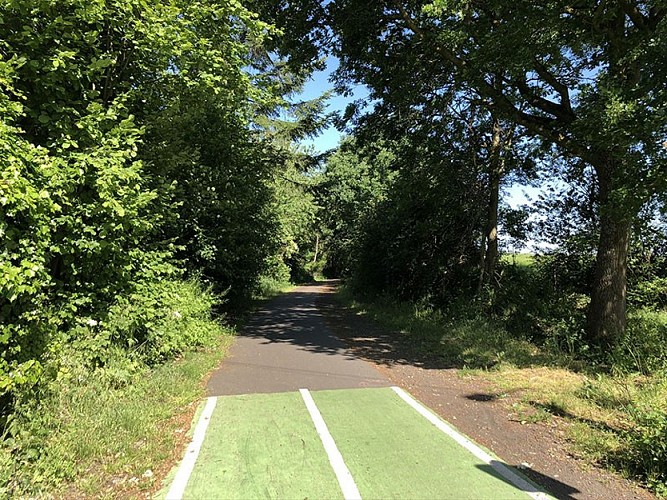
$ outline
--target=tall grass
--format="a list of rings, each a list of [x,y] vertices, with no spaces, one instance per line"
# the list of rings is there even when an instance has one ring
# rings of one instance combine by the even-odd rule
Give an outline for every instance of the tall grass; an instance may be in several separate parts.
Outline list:
[[[597,363],[591,363],[590,352],[578,358],[576,349],[552,341],[553,335],[544,334],[540,344],[506,326],[502,313],[494,318],[476,304],[461,302],[444,309],[412,303],[398,302],[388,297],[354,298],[346,288],[338,295],[345,304],[381,324],[422,355],[440,357],[444,365],[465,369],[465,373],[491,381],[497,388],[498,394],[513,394],[508,400],[509,409],[517,419],[526,422],[540,422],[557,417],[569,421],[566,431],[572,451],[590,462],[610,468],[641,482],[660,495],[667,496],[667,312],[647,309],[635,310],[630,314],[628,329],[615,350]],[[558,327],[569,335],[565,324]]]
[[[51,356],[46,365],[45,375],[39,385],[18,395],[4,430],[4,438],[0,447],[0,496],[49,496],[56,493],[69,497],[87,496],[110,497],[151,489],[160,469],[166,466],[182,435],[183,422],[189,422],[189,414],[195,409],[191,404],[203,395],[203,377],[219,363],[231,341],[231,331],[210,316],[211,306],[216,299],[195,283],[172,282],[163,284],[139,297],[123,299],[96,331],[78,331],[82,338],[69,342]],[[123,331],[128,339],[141,338],[143,342],[129,349],[120,342],[110,345],[105,343]],[[147,317],[153,321],[147,326],[144,322]],[[108,348],[100,351],[100,341]]]

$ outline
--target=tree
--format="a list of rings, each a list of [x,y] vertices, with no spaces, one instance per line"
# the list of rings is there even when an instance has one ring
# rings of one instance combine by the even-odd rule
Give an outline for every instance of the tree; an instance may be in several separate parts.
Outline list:
[[[328,159],[320,188],[325,224],[329,232],[326,242],[329,270],[350,279],[355,289],[365,291],[385,292],[407,299],[427,300],[441,305],[456,296],[474,294],[477,285],[478,249],[486,208],[478,202],[487,189],[483,170],[470,167],[470,149],[467,141],[443,140],[440,133],[428,134],[426,128],[413,130],[394,140],[377,137],[378,131],[387,132],[389,127],[376,127],[378,115],[364,117],[368,126],[357,130],[359,136],[348,140]]]
[[[252,289],[277,243],[273,233],[278,227],[271,184],[275,171],[275,153],[251,126],[256,110],[272,110],[281,103],[284,90],[271,67],[258,56],[275,30],[238,2],[226,0],[196,1],[133,0],[105,2],[4,0],[0,20],[0,158],[3,164],[0,173],[0,271],[0,347],[0,394],[35,380],[43,350],[53,341],[52,335],[64,335],[88,320],[99,325],[114,302],[144,285],[187,271],[216,279],[218,286],[240,296]]]
[[[378,205],[386,199],[387,192],[395,176],[391,168],[396,156],[390,145],[378,140],[364,146],[352,138],[346,138],[341,143],[338,149],[327,159],[324,172],[317,187],[318,204],[322,207],[322,224],[327,233],[324,244],[327,254],[326,272],[339,277],[350,277],[356,270],[356,262],[359,257],[359,244],[365,239],[364,226],[373,217]]]
[[[381,78],[391,78],[386,66],[418,59],[427,73],[440,77],[445,91],[452,86],[476,93],[480,104],[497,116],[523,127],[527,133],[556,148],[559,152],[592,167],[596,178],[600,230],[588,325],[589,339],[600,345],[612,344],[625,328],[627,264],[631,228],[636,215],[651,195],[665,188],[667,149],[662,145],[667,129],[665,114],[667,95],[663,83],[667,78],[666,4],[662,1],[564,2],[438,0],[433,2],[391,0],[376,2],[337,0],[327,6],[337,38],[334,50],[341,59],[341,78],[365,81],[370,73],[379,72]]]
[[[486,285],[496,285],[496,265],[499,259],[498,239],[499,221],[501,202],[501,188],[508,174],[519,172],[529,165],[517,144],[520,135],[517,126],[510,122],[502,120],[479,105],[475,97],[452,88],[444,91],[441,83],[416,61],[390,65],[381,72],[370,71],[364,74],[364,83],[371,88],[371,95],[379,99],[370,112],[351,109],[349,117],[355,126],[355,134],[361,138],[380,133],[395,139],[407,138],[416,145],[420,144],[439,151],[446,157],[451,156],[457,159],[453,162],[434,161],[432,168],[451,168],[452,177],[458,175],[458,169],[467,167],[480,188],[475,194],[484,200],[486,214],[478,229],[480,233],[478,259],[479,272],[478,293]],[[400,59],[392,56],[389,60]],[[407,83],[412,76],[411,84]]]

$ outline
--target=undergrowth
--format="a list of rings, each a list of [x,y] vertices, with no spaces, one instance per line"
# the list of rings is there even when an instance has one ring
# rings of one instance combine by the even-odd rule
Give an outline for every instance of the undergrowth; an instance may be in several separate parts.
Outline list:
[[[509,401],[514,418],[526,423],[560,419],[568,421],[567,436],[575,453],[588,460],[638,480],[659,495],[667,497],[667,346],[667,312],[641,308],[630,313],[627,331],[614,351],[603,355],[585,350],[578,353],[569,337],[578,335],[565,325],[550,325],[546,333],[536,338],[534,329],[519,331],[513,327],[513,317],[500,315],[493,317],[478,304],[460,302],[440,310],[427,304],[399,302],[389,297],[355,297],[346,287],[338,295],[348,306],[376,321],[398,335],[421,354],[440,358],[444,366],[456,367],[491,381]]]
[[[0,453],[0,496],[48,496],[56,492],[68,491],[70,495],[114,496],[118,491],[150,488],[155,476],[154,471],[172,454],[178,435],[178,415],[203,393],[202,379],[219,361],[231,339],[231,332],[211,316],[211,308],[218,299],[194,282],[165,281],[118,300],[104,319],[90,318],[62,336],[52,347],[44,362],[44,374],[35,386],[17,393],[12,403],[13,411],[5,417],[4,433]]]
[[[278,295],[290,289],[294,286],[289,280],[279,280],[271,278],[261,277],[259,282],[252,296],[252,302],[269,300]]]

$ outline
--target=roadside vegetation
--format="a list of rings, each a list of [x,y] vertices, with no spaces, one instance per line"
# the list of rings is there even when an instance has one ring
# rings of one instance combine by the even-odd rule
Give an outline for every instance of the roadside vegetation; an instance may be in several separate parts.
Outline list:
[[[554,418],[563,422],[575,454],[643,483],[659,495],[667,495],[667,430],[666,426],[667,319],[665,278],[667,274],[667,230],[663,203],[658,197],[636,222],[629,247],[626,327],[613,343],[597,343],[588,330],[599,220],[590,209],[596,198],[574,189],[563,180],[563,185],[533,205],[514,210],[501,204],[499,233],[510,251],[500,249],[491,275],[486,270],[484,232],[488,222],[486,206],[478,202],[486,188],[484,173],[471,171],[468,162],[443,145],[436,157],[447,166],[434,170],[428,153],[437,147],[429,140],[415,151],[420,141],[376,141],[359,146],[353,138],[329,158],[322,186],[327,190],[323,200],[331,230],[327,260],[330,272],[345,276],[347,300],[391,329],[420,354],[438,357],[444,364],[490,379],[498,388],[498,397],[506,397],[519,421],[537,422]],[[533,240],[551,242],[551,250],[525,255],[516,251]],[[465,134],[458,139],[466,145]]]
[[[642,482],[658,493],[667,495],[667,415],[665,406],[667,285],[667,95],[664,91],[667,65],[654,63],[667,51],[667,9],[660,1],[594,2],[574,6],[568,2],[368,1],[356,0],[302,0],[285,7],[290,37],[338,56],[340,64],[333,78],[339,88],[350,91],[363,84],[368,92],[338,117],[350,135],[327,160],[318,191],[318,202],[323,208],[325,273],[344,278],[349,291],[414,347],[462,368],[485,370],[507,393],[521,388],[520,412],[535,420],[552,414],[569,420],[579,451]],[[519,185],[539,187],[539,197],[523,205],[509,197],[508,188]],[[523,250],[534,254],[530,258],[511,255]],[[318,32],[309,20],[319,16]]]
[[[316,160],[294,142],[322,126],[321,101],[291,102],[288,97],[300,88],[313,67],[287,63],[273,52],[280,34],[267,14],[261,16],[237,2],[143,1],[100,2],[7,0],[0,6],[0,497],[105,496],[149,487],[176,448],[179,427],[203,390],[202,378],[221,360],[233,331],[229,325],[256,297],[274,293],[293,277],[306,274],[316,242],[315,208],[307,174]]]
[[[56,491],[67,491],[72,495],[110,495],[124,491],[150,487],[156,470],[171,456],[180,436],[177,432],[183,416],[193,411],[192,403],[203,394],[202,377],[221,360],[233,333],[210,315],[217,298],[194,282],[172,282],[156,285],[155,296],[135,296],[113,308],[105,322],[82,324],[40,360],[44,371],[39,383],[14,394],[13,412],[6,417],[0,460],[3,495],[44,495]],[[151,341],[128,349],[113,345],[111,339],[120,332],[129,333],[150,321],[153,325],[141,334]],[[159,360],[176,358],[166,364]]]
[[[667,475],[667,417],[665,411],[667,272],[667,91],[667,9],[662,1],[590,2],[517,2],[316,0],[168,1],[2,0],[0,32],[0,496],[46,496],[69,489],[96,494],[109,488],[150,488],[152,474],[173,447],[175,422],[200,389],[199,379],[223,354],[232,324],[254,299],[319,275],[344,278],[351,292],[419,349],[467,369],[484,370],[506,394],[521,388],[518,412],[524,419],[566,418],[577,449],[665,494]],[[326,115],[324,97],[301,103],[296,98],[304,83],[332,54],[341,63],[332,78],[337,91],[348,95],[361,84],[369,93],[336,116]],[[333,151],[320,155],[297,145],[332,122],[350,135]],[[510,205],[506,188],[518,184],[542,187],[540,198],[524,206]],[[545,242],[550,249],[529,257],[511,255]],[[538,393],[533,378],[550,389]],[[563,392],[548,382],[560,378]]]
[[[505,308],[490,312],[484,303],[459,301],[437,308],[427,301],[402,301],[389,295],[374,295],[344,287],[339,294],[340,300],[359,314],[369,317],[395,334],[398,341],[406,344],[421,357],[435,359],[445,366],[459,369],[461,376],[482,378],[491,382],[495,389],[491,397],[505,401],[512,418],[524,424],[552,423],[555,419],[564,432],[572,454],[590,463],[613,470],[628,478],[637,479],[660,496],[667,495],[667,309],[640,308],[629,313],[627,331],[615,349],[603,355],[586,349],[582,354],[579,333],[567,324],[575,320],[568,312],[555,310],[553,302],[544,302],[538,323],[545,330],[527,329],[528,322],[516,322],[516,314],[529,315],[536,321],[534,304],[523,304],[519,287],[526,283],[514,283],[517,301]],[[516,259],[508,255],[505,272],[538,273],[540,259],[529,255]],[[576,309],[575,300],[568,305]],[[578,320],[583,320],[583,309]]]

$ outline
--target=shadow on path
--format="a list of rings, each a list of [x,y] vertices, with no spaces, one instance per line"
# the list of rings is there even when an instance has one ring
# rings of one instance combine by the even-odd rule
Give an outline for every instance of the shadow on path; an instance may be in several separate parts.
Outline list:
[[[536,483],[541,485],[551,492],[557,492],[554,496],[560,500],[573,500],[576,498],[573,495],[581,491],[569,485],[551,477],[543,475],[538,472],[531,469],[524,469],[518,473],[526,476]],[[497,470],[499,466],[505,466],[500,462],[492,461],[491,464],[484,464],[474,466],[490,475],[495,477],[510,485],[514,485],[512,482],[502,476]],[[536,488],[529,491],[532,493],[538,493],[541,489]]]
[[[322,292],[317,299],[317,305],[336,334],[345,340],[349,348],[358,356],[386,366],[401,364],[415,366],[426,369],[437,369],[460,368],[460,363],[454,363],[438,356],[425,354],[406,341],[401,339],[400,333],[389,333],[370,319],[355,314],[335,299],[336,281],[329,281],[322,288]]]
[[[389,386],[388,380],[379,373],[374,366],[350,351],[345,343],[333,334],[316,304],[316,297],[323,292],[323,286],[316,284],[300,287],[269,302],[255,312],[240,333],[230,351],[230,355],[212,375],[207,388],[208,395],[220,395],[283,392],[307,388],[313,390]]]
[[[249,338],[258,340],[260,345],[266,345],[280,343],[288,343],[293,344],[301,349],[317,353],[356,358],[346,352],[346,344],[329,332],[323,331],[325,327],[323,320],[324,316],[315,304],[314,299],[320,287],[314,288],[312,290],[293,292],[275,299],[254,313],[252,318],[237,336],[241,338]]]

